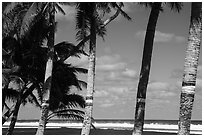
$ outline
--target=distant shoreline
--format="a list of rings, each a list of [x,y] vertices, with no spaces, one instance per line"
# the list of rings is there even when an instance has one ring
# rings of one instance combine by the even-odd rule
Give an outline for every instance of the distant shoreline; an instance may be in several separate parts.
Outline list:
[[[131,132],[132,130],[134,125],[132,120],[126,121],[128,120],[120,120],[116,121],[112,120],[98,120],[100,121],[94,120],[93,124],[96,128],[96,130],[93,129],[94,134],[98,134],[102,132],[102,131],[107,132],[109,133],[106,133],[112,135],[117,134],[117,135],[121,134],[123,135],[130,134],[131,136]],[[166,121],[162,120],[158,121],[159,120],[154,120],[146,122],[145,121],[144,127],[144,131],[149,134],[149,133],[153,133],[157,132],[156,134],[162,133],[166,135],[167,134],[177,134],[178,128],[177,121],[167,120]],[[70,132],[74,134],[79,134],[80,136],[80,130],[82,126],[82,122],[76,121],[72,121],[66,122],[68,121],[55,120],[51,120],[47,125],[47,130],[50,132],[47,134],[56,134],[52,132],[56,130],[57,130],[58,134],[60,134],[60,132],[66,132],[65,129],[67,130],[71,130]],[[30,121],[18,121],[16,124],[15,131],[16,129],[16,134],[19,134],[27,132],[33,134],[35,134],[34,133],[38,126],[38,121],[32,121],[28,120]],[[198,124],[203,122],[199,121],[194,121],[195,124],[191,124],[191,134],[202,134],[202,124]],[[4,134],[10,123],[11,122],[7,122],[2,126],[3,134]],[[65,134],[69,134],[71,133],[67,133]]]
[[[81,128],[68,128],[62,127],[64,128],[46,128],[45,133],[47,135],[80,135],[81,131]],[[130,135],[132,134],[132,130],[123,130],[105,129],[91,129],[91,135]],[[13,135],[35,135],[37,128],[15,128],[14,131]],[[148,130],[144,130],[143,135],[177,135],[177,131],[166,131]],[[7,128],[2,128],[2,135],[5,135],[7,130]],[[191,135],[202,135],[202,133],[191,133]]]

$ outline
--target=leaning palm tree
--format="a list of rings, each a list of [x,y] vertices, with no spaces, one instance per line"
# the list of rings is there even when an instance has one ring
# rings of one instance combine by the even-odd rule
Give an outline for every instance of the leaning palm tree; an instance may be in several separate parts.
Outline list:
[[[143,131],[144,120],[145,112],[146,93],[149,77],[151,63],[151,59],[152,55],[153,45],[155,33],[157,22],[159,15],[160,11],[162,11],[162,5],[166,4],[164,3],[158,2],[155,2],[151,3],[141,3],[145,5],[145,6],[149,6],[151,7],[151,11],[148,22],[146,32],[144,43],[143,55],[142,60],[142,64],[141,66],[140,77],[137,92],[136,103],[135,114],[135,118],[133,131],[133,135],[137,134],[141,135]],[[181,3],[166,3],[172,8],[170,9],[175,9],[178,11],[180,11],[181,7]]]
[[[198,62],[200,51],[201,42],[202,36],[201,38],[202,32],[202,3],[200,2],[192,2],[191,7],[191,14],[189,32],[188,43],[186,51],[186,55],[185,59],[184,68],[183,78],[181,94],[180,99],[180,107],[179,120],[178,127],[179,125],[178,134],[181,135],[188,135],[190,134],[190,130],[191,116],[194,99],[196,82],[196,78],[197,72]]]
[[[88,83],[87,88],[86,102],[84,119],[81,134],[84,135],[89,135],[92,123],[93,100],[94,87],[95,71],[96,48],[96,34],[102,37],[102,39],[105,34],[105,26],[117,17],[120,13],[126,17],[126,18],[131,19],[121,8],[122,4],[121,2],[119,7],[116,3],[111,3],[112,7],[115,7],[117,10],[117,12],[107,20],[106,21],[102,21],[98,14],[97,9],[101,9],[107,12],[108,8],[110,10],[108,6],[110,4],[108,3],[95,3],[91,2],[93,3],[78,3],[77,6],[77,23],[76,27],[79,31],[77,33],[77,40],[82,40],[78,45],[78,47],[83,47],[85,42],[89,39],[90,39],[89,44],[89,59],[87,85]]]

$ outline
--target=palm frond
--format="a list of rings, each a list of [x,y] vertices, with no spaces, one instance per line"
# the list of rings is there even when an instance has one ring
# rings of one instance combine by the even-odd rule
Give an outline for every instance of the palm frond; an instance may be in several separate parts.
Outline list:
[[[39,18],[40,17],[42,17],[42,13],[40,14],[38,14],[42,11],[40,10],[46,6],[42,4],[44,3],[38,2],[33,2],[32,4],[26,13],[23,19],[21,28],[20,33],[20,37],[24,37],[26,33],[27,33],[29,29]]]
[[[81,87],[87,88],[87,83],[84,81],[78,80],[78,83],[80,86]]]
[[[76,37],[77,41],[83,40],[89,33],[90,24],[89,15],[90,4],[81,2],[79,3],[78,3],[76,7],[77,11],[76,16],[76,31],[77,29]],[[83,43],[83,47],[85,44],[86,43]]]
[[[62,41],[64,42],[61,42],[55,45],[54,47],[58,57],[63,61],[67,59],[68,57],[76,55],[74,56],[77,56],[80,52],[81,54],[81,50],[80,50],[73,44],[67,41]]]
[[[62,110],[56,110],[49,115],[48,119],[53,118],[51,117],[57,116],[57,117],[69,120],[83,120],[84,112],[80,110],[74,109],[64,109]]]
[[[7,4],[5,8],[4,6],[3,14],[7,15],[8,14],[12,12],[14,10],[16,9],[14,8],[18,8],[17,7],[22,5],[22,2],[11,2]]]
[[[31,92],[27,98],[28,102],[35,105],[37,107],[41,108],[41,106],[38,100],[34,94],[32,93]]]
[[[63,97],[63,101],[62,102],[67,105],[71,107],[79,107],[79,106],[83,108],[85,107],[85,101],[83,97],[83,96],[75,94],[68,94],[70,95],[66,95]]]
[[[180,12],[181,8],[182,10],[183,4],[182,2],[167,2],[167,5],[172,9],[170,10],[175,10],[176,12]]]
[[[193,20],[191,20],[194,25],[194,23],[198,24],[202,23],[202,3],[198,2],[196,2],[192,4],[192,8],[196,7],[194,8],[198,10],[192,10],[191,12],[192,16],[191,14],[192,19]]]
[[[62,8],[61,8],[56,2],[55,7],[58,11],[64,15],[66,15],[66,14]]]
[[[120,9],[120,14],[125,18],[128,20],[131,20],[131,17],[125,12],[120,8],[121,7],[117,5],[117,3],[114,5],[116,6],[119,11]]]
[[[77,4],[76,2],[58,2],[60,5],[73,6]]]
[[[15,90],[11,89],[4,89],[6,99],[9,101],[13,101],[17,99],[19,96],[19,92]]]
[[[104,40],[105,40],[104,37],[105,34],[106,36],[106,28],[102,26],[104,26],[104,23],[101,19],[97,13],[95,19],[96,17],[95,21],[96,19],[96,32],[98,36],[99,36]]]
[[[67,66],[67,70],[68,68],[71,72],[76,73],[88,73],[88,70],[84,68],[82,68],[71,66]]]

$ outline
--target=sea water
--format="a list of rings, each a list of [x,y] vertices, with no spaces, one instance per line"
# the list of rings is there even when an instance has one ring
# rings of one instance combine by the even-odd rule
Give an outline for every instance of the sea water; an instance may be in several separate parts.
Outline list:
[[[178,129],[178,120],[145,120],[144,125],[144,131],[151,131],[164,132],[168,132],[177,133]],[[134,125],[134,120],[118,120],[102,119],[98,119],[93,121],[93,125],[97,128],[102,129],[108,129],[127,130],[132,130]],[[82,126],[82,121],[70,120],[71,121],[63,120],[50,120],[46,126],[48,127],[46,128],[60,128],[64,127],[69,128],[81,128]],[[18,120],[16,124],[16,128],[37,128],[38,126],[38,120]],[[192,120],[191,123],[191,134],[202,134],[202,121],[198,120]],[[7,122],[1,127],[6,128],[8,127],[10,122]]]

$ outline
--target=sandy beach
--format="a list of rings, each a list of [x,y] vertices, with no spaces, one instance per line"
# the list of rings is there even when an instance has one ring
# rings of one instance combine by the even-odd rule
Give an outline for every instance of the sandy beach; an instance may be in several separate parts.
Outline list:
[[[63,128],[47,128],[45,132],[46,135],[80,135],[81,129],[79,128],[67,128],[61,127]],[[105,129],[92,129],[91,131],[91,135],[131,135],[132,131],[130,130],[123,130]],[[12,134],[17,135],[35,135],[37,128],[15,128],[14,133]],[[176,133],[166,132],[149,131],[145,130],[143,134],[146,135],[176,135]],[[5,135],[7,130],[7,128],[2,128],[2,134]],[[196,134],[191,134],[194,135]]]
[[[123,123],[94,123],[96,129],[91,129],[91,135],[131,135],[132,133],[133,124]],[[46,135],[80,135],[81,131],[82,123],[54,123],[50,122],[52,123],[48,123],[45,132]],[[173,125],[151,124],[145,124],[144,127],[144,135],[176,135],[178,126],[177,125]],[[37,129],[38,123],[39,122],[17,122],[13,134],[16,135],[35,135]],[[202,133],[202,125],[193,125],[192,123],[191,128],[191,135],[201,135]],[[2,128],[2,134],[5,135],[9,125],[9,122],[6,122]]]

